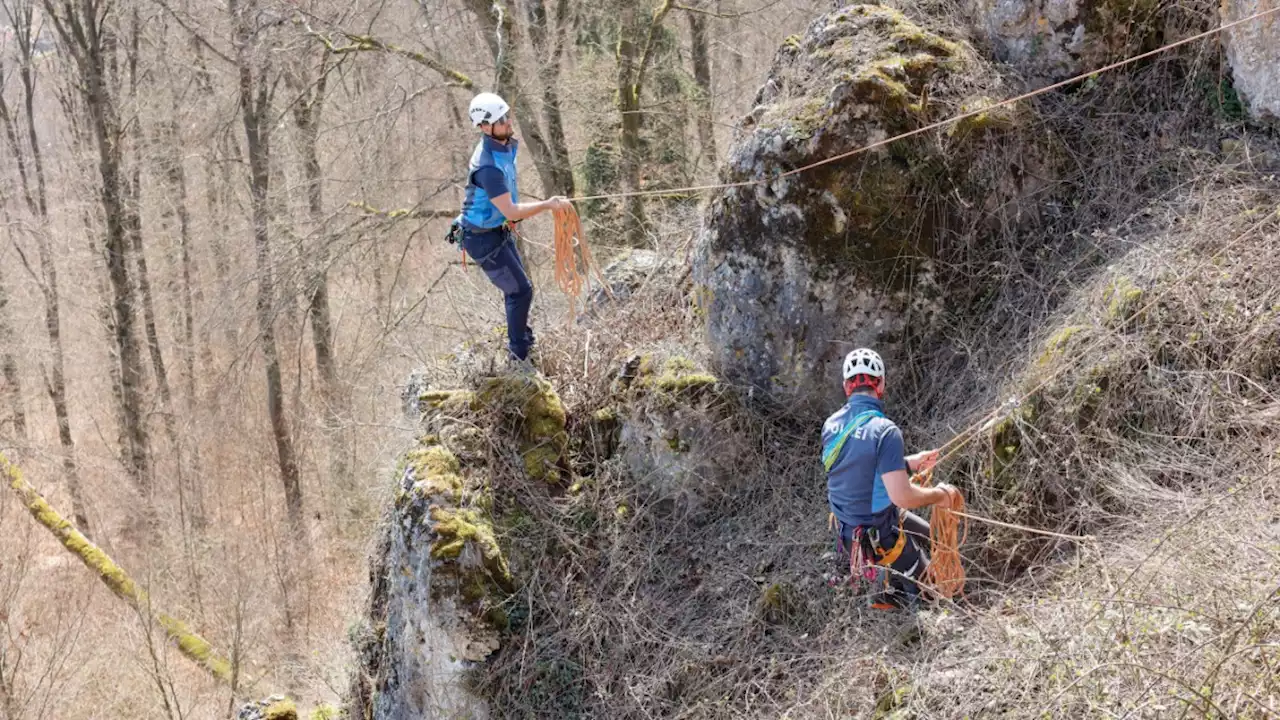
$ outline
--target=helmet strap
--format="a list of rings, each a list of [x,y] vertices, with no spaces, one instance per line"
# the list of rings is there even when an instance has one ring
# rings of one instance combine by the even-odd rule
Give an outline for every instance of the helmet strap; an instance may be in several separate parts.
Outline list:
[[[857,375],[844,381],[844,386],[846,397],[850,397],[854,392],[860,388],[870,388],[874,392],[876,399],[883,400],[884,386],[883,378],[874,378],[868,375]]]

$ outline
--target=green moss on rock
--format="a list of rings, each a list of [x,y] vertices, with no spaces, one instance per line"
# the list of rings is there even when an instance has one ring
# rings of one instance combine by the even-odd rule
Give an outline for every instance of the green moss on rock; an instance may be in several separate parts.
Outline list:
[[[341,713],[337,708],[327,704],[322,704],[314,709],[310,715],[310,720],[338,720]]]
[[[659,368],[657,363],[653,358],[646,356],[641,362],[635,383],[636,387],[670,395],[690,394],[716,386],[719,381],[715,376],[699,370],[695,364],[686,358],[677,356],[666,359]]]
[[[263,711],[262,716],[264,720],[298,720],[298,713],[295,703],[289,699],[283,699],[270,703]]]
[[[525,471],[530,478],[556,484],[561,478],[561,467],[569,439],[566,430],[567,414],[561,399],[549,382],[540,377],[511,375],[492,378],[484,383],[477,395],[481,404],[500,408],[518,416],[521,454]]]
[[[1114,279],[1104,290],[1103,301],[1106,306],[1106,316],[1107,324],[1113,327],[1124,324],[1131,319],[1138,310],[1144,294],[1143,290],[1135,285],[1130,277],[1122,275]]]
[[[464,484],[460,472],[460,464],[456,456],[441,445],[430,445],[411,451],[407,459],[415,471],[413,491],[422,497],[445,496],[455,502],[460,501]]]
[[[460,557],[465,547],[469,544],[477,550],[484,566],[493,580],[505,586],[511,586],[511,577],[507,561],[497,542],[491,522],[475,510],[465,509],[449,509],[433,505],[429,511],[430,520],[434,523],[432,529],[437,539],[432,543],[431,556],[438,560],[455,560]]]

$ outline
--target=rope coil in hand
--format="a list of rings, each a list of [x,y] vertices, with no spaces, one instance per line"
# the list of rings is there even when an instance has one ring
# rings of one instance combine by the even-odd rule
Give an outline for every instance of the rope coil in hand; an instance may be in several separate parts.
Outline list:
[[[930,519],[930,563],[926,571],[926,577],[933,593],[942,598],[950,599],[964,592],[965,576],[959,549],[966,540],[968,531],[968,516],[964,514],[965,505],[963,496],[953,487],[948,486],[946,491],[948,496],[946,501],[934,505]],[[932,487],[933,467],[911,478],[912,482],[923,487]]]
[[[576,316],[576,301],[580,297],[585,276],[593,271],[611,298],[612,294],[592,259],[580,218],[575,208],[571,205],[553,210],[554,225],[555,273],[558,286],[570,298],[570,317]],[[579,256],[582,264],[582,272],[578,270]]]

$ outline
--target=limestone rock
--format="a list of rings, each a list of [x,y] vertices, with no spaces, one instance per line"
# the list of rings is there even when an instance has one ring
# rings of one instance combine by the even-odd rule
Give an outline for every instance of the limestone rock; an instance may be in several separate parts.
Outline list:
[[[1157,5],[1149,0],[1116,0],[1112,2],[1083,2],[1079,0],[970,0],[970,10],[980,33],[986,37],[997,60],[1016,66],[1033,81],[1040,83],[1065,79],[1137,51],[1148,49],[1147,41],[1156,37],[1157,27],[1153,19]]]
[[[1249,112],[1256,119],[1280,124],[1280,11],[1226,31],[1224,44],[1231,69],[1235,88]],[[1221,16],[1224,23],[1232,22],[1276,7],[1273,0],[1227,0],[1221,4]]]
[[[649,498],[686,508],[696,508],[710,494],[724,490],[740,475],[740,464],[747,455],[744,439],[727,420],[733,415],[734,398],[718,379],[684,357],[674,356],[665,358],[644,355],[630,358],[615,381],[614,391],[619,400],[616,412],[618,431],[617,449],[630,477],[646,489]]]
[[[605,268],[602,273],[612,295],[612,299],[620,302],[628,299],[646,284],[669,276],[678,270],[679,265],[673,258],[652,251],[637,249],[630,249],[613,258]],[[608,302],[610,298],[603,288],[597,287],[591,294],[588,307],[593,309]]]
[[[907,331],[926,329],[942,308],[943,296],[936,283],[932,259],[938,239],[960,227],[962,214],[1000,203],[1009,172],[973,179],[975,151],[993,145],[1019,118],[1003,109],[977,115],[940,133],[923,134],[787,177],[781,174],[991,102],[1003,94],[996,76],[968,46],[920,27],[895,10],[879,6],[851,6],[817,19],[802,37],[793,36],[783,45],[729,156],[723,181],[772,181],[725,190],[711,200],[694,252],[694,289],[705,314],[714,367],[729,381],[750,385],[784,401],[828,401],[839,397],[840,357],[857,345],[875,345],[891,364]]]
[[[485,509],[493,503],[484,484],[469,480],[457,457],[430,434],[407,454],[392,518],[373,560],[369,623],[359,637],[360,669],[353,684],[351,716],[388,720],[428,717],[487,718],[488,704],[468,691],[464,672],[497,650],[506,621],[501,602],[515,589],[508,566]]]

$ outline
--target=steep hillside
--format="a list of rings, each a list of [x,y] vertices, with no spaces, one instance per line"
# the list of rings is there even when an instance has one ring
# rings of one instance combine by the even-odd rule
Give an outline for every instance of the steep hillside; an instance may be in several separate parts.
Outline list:
[[[422,435],[397,474],[398,495],[371,568],[370,614],[356,635],[362,661],[353,682],[352,717],[1263,717],[1280,712],[1280,514],[1280,437],[1280,181],[1271,166],[1276,139],[1224,114],[1195,86],[1198,63],[1192,54],[1149,64],[972,127],[838,165],[716,195],[691,245],[688,216],[674,216],[656,251],[619,257],[609,271],[619,300],[597,298],[581,326],[552,334],[532,376],[496,370],[486,346],[465,348],[416,390]],[[942,445],[967,428],[983,427],[943,463],[940,478],[959,486],[975,515],[963,553],[970,578],[964,596],[914,616],[873,613],[832,546],[817,442],[818,422],[840,402],[834,364],[854,340],[889,346],[889,412],[903,424],[912,448]],[[838,9],[782,48],[724,177],[730,181],[772,176],[963,106],[970,93],[1016,81],[979,57],[962,34],[878,6]],[[1182,76],[1181,92],[1135,106],[1135,90],[1157,86]],[[938,88],[936,109],[917,98]]]

